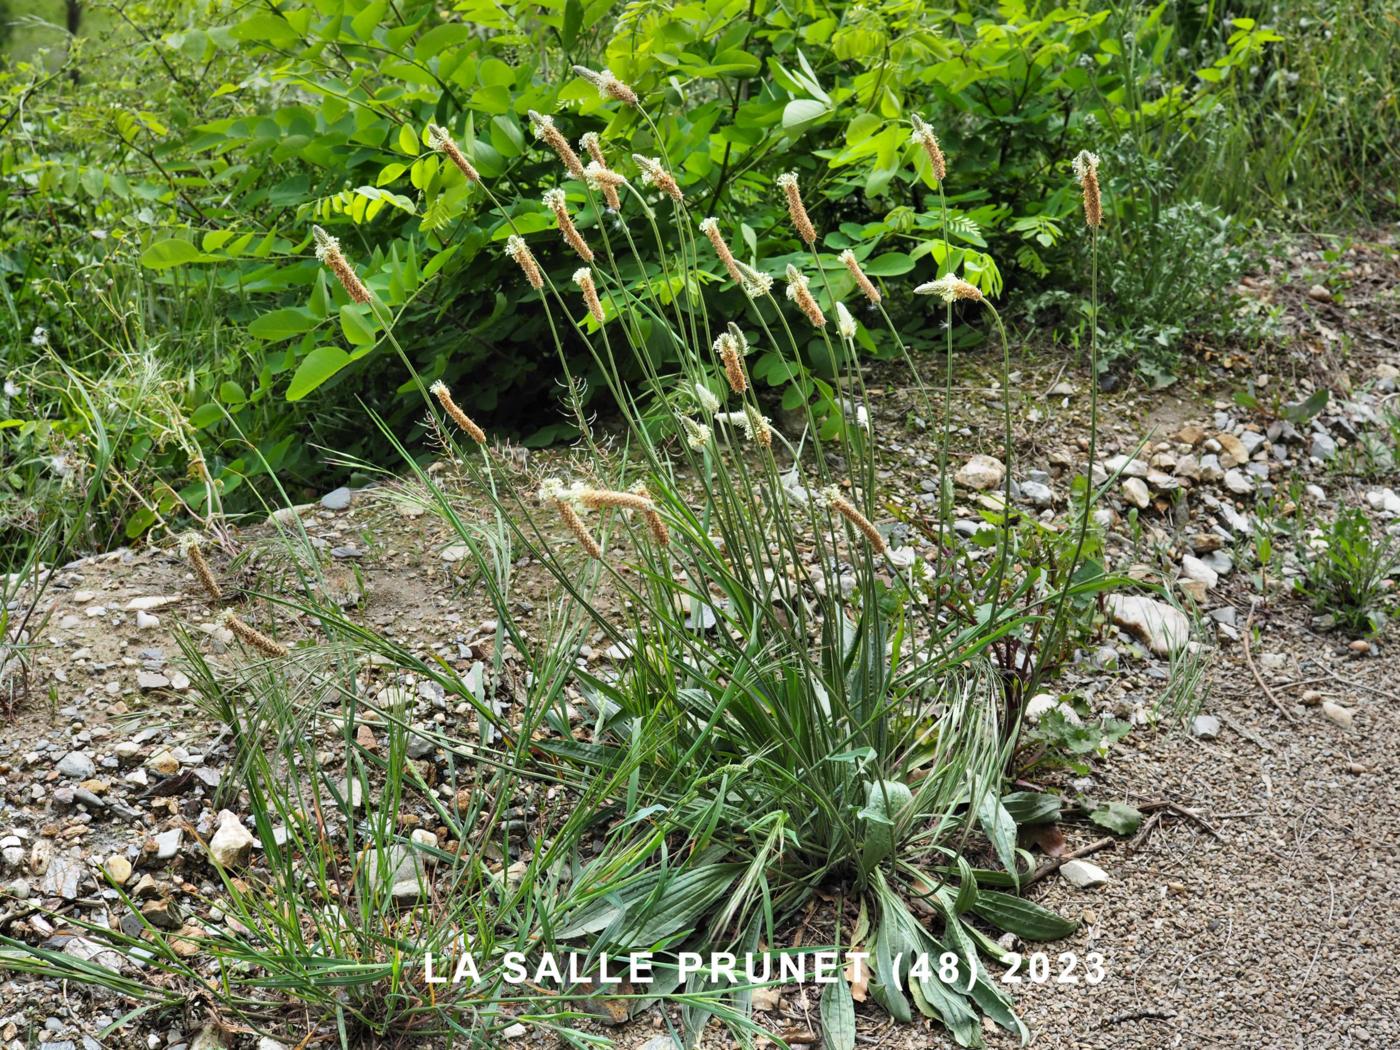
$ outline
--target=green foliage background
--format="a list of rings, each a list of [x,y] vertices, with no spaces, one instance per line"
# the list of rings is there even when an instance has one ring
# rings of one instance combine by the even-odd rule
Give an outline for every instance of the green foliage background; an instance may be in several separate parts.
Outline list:
[[[329,227],[397,320],[418,371],[470,391],[474,412],[536,444],[566,437],[543,316],[522,308],[519,273],[501,253],[507,222],[425,143],[429,121],[447,126],[503,198],[527,200],[509,216],[561,285],[575,265],[549,226],[539,194],[562,181],[556,158],[530,138],[527,110],[552,114],[572,141],[593,130],[616,167],[636,178],[629,154],[670,156],[687,195],[739,234],[735,249],[772,267],[797,250],[773,179],[787,169],[800,174],[838,297],[849,287],[834,254],[860,244],[867,270],[888,282],[922,282],[950,263],[1018,318],[1075,341],[1084,323],[1070,158],[1084,147],[1104,156],[1109,359],[1158,381],[1171,374],[1188,335],[1238,329],[1225,295],[1247,230],[1307,215],[1314,226],[1394,213],[1397,107],[1391,55],[1400,25],[1384,5],[1242,3],[1231,8],[1064,3],[794,3],[726,0],[668,3],[300,0],[252,5],[151,0],[137,5],[86,4],[77,40],[29,19],[13,27],[0,85],[0,254],[4,307],[0,531],[22,539],[57,514],[72,540],[98,547],[180,518],[277,499],[269,473],[301,495],[323,482],[321,446],[377,458],[360,406],[372,405],[405,435],[415,424],[414,400],[373,319],[334,288],[308,250],[311,222]],[[913,112],[932,122],[950,159],[951,243],[928,224],[936,184],[908,134]],[[643,94],[656,123],[601,101],[573,64],[610,68]],[[934,337],[922,314],[895,317],[916,349]],[[754,374],[778,384],[790,374],[789,361],[758,360]],[[894,349],[863,332],[872,355]],[[821,374],[816,352],[799,364]]]

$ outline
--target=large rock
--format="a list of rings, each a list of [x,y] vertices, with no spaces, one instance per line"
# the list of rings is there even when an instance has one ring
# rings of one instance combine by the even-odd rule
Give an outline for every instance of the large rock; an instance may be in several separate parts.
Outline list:
[[[60,774],[70,778],[83,780],[92,777],[95,772],[95,764],[89,756],[80,751],[71,751],[58,761],[56,768]]]
[[[963,486],[981,491],[992,489],[1001,484],[1005,477],[1006,467],[1000,460],[986,455],[976,454],[955,474],[955,480]]]
[[[1134,506],[1140,509],[1146,509],[1150,503],[1150,492],[1145,482],[1138,477],[1128,477],[1122,483],[1122,490],[1126,499]]]
[[[221,866],[227,868],[244,867],[250,862],[254,845],[256,840],[237,815],[228,810],[221,810],[218,817],[218,827],[209,842],[209,850],[215,861]]]
[[[1190,621],[1181,611],[1164,602],[1138,595],[1125,595],[1109,594],[1106,599],[1106,607],[1113,622],[1128,630],[1145,643],[1158,655],[1170,655],[1185,646],[1190,641]]]

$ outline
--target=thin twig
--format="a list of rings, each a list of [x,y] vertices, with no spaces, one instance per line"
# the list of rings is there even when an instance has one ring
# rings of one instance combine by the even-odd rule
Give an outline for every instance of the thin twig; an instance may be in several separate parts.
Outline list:
[[[1296,717],[1284,707],[1262,676],[1256,666],[1253,660],[1250,647],[1250,639],[1254,615],[1254,606],[1252,606],[1241,636],[1243,651],[1246,663],[1253,676],[1271,702],[1287,721],[1296,721]]]

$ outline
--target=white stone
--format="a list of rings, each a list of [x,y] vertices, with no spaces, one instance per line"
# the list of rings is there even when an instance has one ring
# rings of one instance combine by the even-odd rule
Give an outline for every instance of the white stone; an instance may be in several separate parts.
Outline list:
[[[1130,631],[1148,645],[1158,655],[1169,655],[1186,645],[1190,638],[1190,621],[1181,611],[1164,602],[1138,595],[1109,594],[1104,601],[1112,621]]]
[[[228,810],[221,810],[218,816],[218,827],[209,842],[209,850],[215,861],[222,867],[229,868],[246,866],[250,862],[254,845],[256,840],[236,814]]]
[[[1073,859],[1062,864],[1059,870],[1060,874],[1075,887],[1081,889],[1092,889],[1106,884],[1110,878],[1107,872],[1089,861],[1082,859]]]
[[[1104,467],[1110,475],[1119,474],[1127,477],[1146,478],[1149,471],[1149,465],[1142,460],[1121,455],[1117,455],[1105,460]]]
[[[146,596],[134,598],[127,603],[125,607],[126,611],[152,611],[181,601],[180,596]]]
[[[1146,484],[1142,479],[1135,477],[1128,477],[1122,484],[1123,493],[1129,502],[1139,509],[1146,509],[1150,503],[1150,493]]]
[[[980,491],[991,489],[1001,484],[1005,476],[1006,468],[1000,460],[986,455],[976,454],[955,474],[955,480],[963,486]]]
[[[1321,705],[1321,710],[1327,718],[1343,728],[1352,728],[1354,717],[1352,710],[1330,701],[1324,701]]]
[[[1203,583],[1207,589],[1214,588],[1218,583],[1219,577],[1215,570],[1199,558],[1187,554],[1182,561],[1182,573],[1187,579]]]
[[[1219,736],[1221,727],[1220,721],[1216,716],[1208,714],[1198,714],[1192,721],[1192,733],[1199,738],[1209,740],[1215,739]]]
[[[143,630],[148,630],[158,628],[161,622],[159,617],[143,610],[138,610],[136,614],[135,620],[137,628]]]

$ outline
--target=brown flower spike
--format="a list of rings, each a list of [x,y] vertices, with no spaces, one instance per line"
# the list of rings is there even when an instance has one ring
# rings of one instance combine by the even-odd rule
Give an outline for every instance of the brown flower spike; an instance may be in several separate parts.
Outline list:
[[[543,275],[533,254],[520,236],[513,234],[507,238],[505,253],[518,264],[532,288],[538,291],[543,288]]]
[[[1081,151],[1073,160],[1073,167],[1076,178],[1081,183],[1083,196],[1083,207],[1086,225],[1091,228],[1099,228],[1102,223],[1102,210],[1100,188],[1097,172],[1099,157],[1090,151]]]
[[[884,554],[887,548],[887,543],[874,524],[837,489],[833,486],[823,493],[828,506],[847,520],[864,536],[871,547],[878,554]]]
[[[779,188],[783,190],[786,196],[790,218],[801,240],[810,247],[815,243],[817,236],[815,229],[808,215],[801,197],[797,176],[793,171],[779,175],[776,181]]]
[[[911,140],[922,147],[927,155],[934,175],[940,183],[946,179],[946,161],[935,134],[926,122],[917,114],[912,114],[911,121],[913,128]]]
[[[573,222],[568,210],[566,197],[563,190],[556,188],[546,192],[543,199],[546,206],[553,212],[564,240],[586,263],[592,263],[595,255]]]
[[[576,64],[573,68],[575,73],[592,83],[602,94],[632,107],[638,106],[639,102],[638,96],[632,88],[620,80],[608,69],[598,71]]]
[[[538,495],[539,500],[543,503],[553,505],[564,523],[574,535],[580,544],[591,557],[599,560],[603,557],[602,548],[589,532],[577,512],[574,503],[578,496],[577,490],[566,489],[558,478],[548,478],[541,485]]]
[[[700,222],[699,229],[710,241],[718,258],[725,267],[732,280],[737,284],[741,285],[745,284],[745,278],[738,265],[737,261],[719,229],[717,220],[713,217],[707,217]]]
[[[748,382],[743,366],[743,354],[746,347],[742,334],[732,322],[727,333],[723,333],[715,340],[713,347],[720,359],[725,371],[726,377],[732,391],[737,394],[743,394],[748,388]]]
[[[814,327],[822,328],[827,320],[809,289],[809,279],[790,263],[786,268],[787,290],[787,297],[795,303]]]
[[[479,445],[486,445],[487,436],[480,426],[456,403],[445,383],[437,381],[430,388],[430,393],[436,398],[446,414]]]
[[[589,312],[597,323],[601,325],[605,322],[605,316],[590,269],[584,267],[575,271],[572,278],[582,291]]]
[[[313,226],[313,237],[316,255],[333,273],[352,301],[363,304],[371,302],[371,298],[368,289],[356,274],[346,259],[340,247],[339,241],[318,226]]]
[[[190,534],[181,539],[180,547],[189,562],[197,577],[207,594],[215,602],[223,600],[223,594],[219,584],[202,553],[200,537]]]
[[[853,253],[849,248],[840,253],[839,258],[851,274],[860,290],[872,304],[877,305],[881,303],[882,297],[881,293],[864,271]]]
[[[224,625],[243,643],[272,657],[283,657],[288,655],[288,649],[265,634],[243,621],[230,610],[225,610],[221,618]]]
[[[429,137],[433,148],[442,153],[459,169],[470,183],[481,183],[480,175],[446,130],[435,124],[428,124]]]
[[[529,109],[528,114],[535,136],[552,148],[571,176],[581,181],[585,178],[584,169],[580,159],[555,125],[551,117]]]
[[[580,143],[592,158],[592,164],[585,168],[585,173],[591,187],[595,184],[603,194],[609,210],[616,212],[621,209],[621,202],[617,187],[622,183],[622,176],[612,171],[607,164],[597,134],[589,131],[582,138]]]

